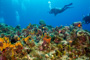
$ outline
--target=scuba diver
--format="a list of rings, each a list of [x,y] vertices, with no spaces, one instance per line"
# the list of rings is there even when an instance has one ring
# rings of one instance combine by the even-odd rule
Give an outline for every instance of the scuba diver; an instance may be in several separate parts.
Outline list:
[[[49,5],[50,8],[49,14],[54,14],[55,16],[60,13],[61,13],[70,8],[73,8],[68,6],[71,6],[73,4],[71,3],[69,4],[64,6],[64,7],[60,9],[61,8],[51,8],[50,5],[51,7],[51,3],[49,1],[50,6]]]
[[[83,23],[85,24],[89,24],[90,22],[90,12],[89,15],[85,16],[83,19]]]

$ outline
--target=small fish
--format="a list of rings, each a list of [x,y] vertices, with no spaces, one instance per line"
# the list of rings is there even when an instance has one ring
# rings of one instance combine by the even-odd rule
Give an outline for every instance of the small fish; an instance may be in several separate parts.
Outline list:
[[[81,27],[81,24],[79,22],[78,27]]]
[[[72,40],[70,40],[69,43],[72,43]]]

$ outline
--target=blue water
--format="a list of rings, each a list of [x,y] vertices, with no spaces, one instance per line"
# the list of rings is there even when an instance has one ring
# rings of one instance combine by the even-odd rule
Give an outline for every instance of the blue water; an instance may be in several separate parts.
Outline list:
[[[39,24],[40,19],[41,20],[44,20],[45,21],[47,25],[51,25],[55,27],[56,26],[64,25],[64,26],[72,24],[74,22],[82,21],[83,15],[86,15],[90,13],[90,0],[0,0],[0,22],[1,22],[5,23],[14,27],[17,25],[21,25],[22,28],[25,28],[29,23],[34,24]],[[74,8],[68,9],[62,13],[61,13],[56,16],[55,16],[52,14],[50,14],[48,13],[50,9],[49,6],[48,1],[52,2],[51,3],[51,7],[53,8],[56,7],[61,8],[65,5],[71,3],[73,3],[72,7]],[[83,24],[83,28],[89,30],[90,30],[90,24],[87,25],[86,23],[84,26]]]

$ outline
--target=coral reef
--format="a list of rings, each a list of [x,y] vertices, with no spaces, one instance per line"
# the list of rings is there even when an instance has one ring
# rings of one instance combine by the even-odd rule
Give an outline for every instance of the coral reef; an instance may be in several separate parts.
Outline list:
[[[22,29],[21,28],[19,25],[15,27],[10,26],[5,24],[0,23],[0,60],[90,60],[90,32],[82,29],[82,23],[80,22],[75,22],[69,26],[60,26],[55,27],[55,28],[49,25],[45,25],[47,24],[42,20],[38,23],[41,25],[33,24],[30,23],[26,28]]]

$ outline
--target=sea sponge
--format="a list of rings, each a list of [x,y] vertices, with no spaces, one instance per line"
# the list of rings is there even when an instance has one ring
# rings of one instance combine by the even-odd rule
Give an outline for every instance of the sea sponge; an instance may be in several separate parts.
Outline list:
[[[45,36],[44,36],[43,40],[47,42],[48,43],[50,43],[51,39],[51,37],[47,35]]]

